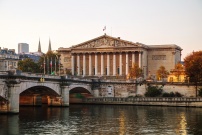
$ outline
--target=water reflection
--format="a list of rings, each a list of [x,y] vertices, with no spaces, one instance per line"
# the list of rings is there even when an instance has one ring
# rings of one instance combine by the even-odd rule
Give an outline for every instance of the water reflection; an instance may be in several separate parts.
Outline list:
[[[187,124],[186,120],[187,122],[185,114],[183,111],[180,115],[180,121],[179,125],[180,123],[179,127],[180,125],[178,132],[176,133],[183,135],[187,135],[187,130],[186,132],[187,128]]]
[[[152,135],[161,134],[167,135],[174,134],[179,134],[183,135],[192,134],[202,134],[202,108],[185,108],[165,107],[133,106],[93,105],[72,105],[68,108],[48,108],[47,106],[39,107],[20,107],[20,115],[0,115],[0,134],[14,134],[18,135],[29,134],[62,134],[75,135],[79,134],[96,135],[110,135],[141,134]]]
[[[125,119],[124,111],[122,111],[120,112],[119,125],[120,123],[119,128],[119,132],[121,135],[125,133],[126,132],[125,123],[126,120]]]

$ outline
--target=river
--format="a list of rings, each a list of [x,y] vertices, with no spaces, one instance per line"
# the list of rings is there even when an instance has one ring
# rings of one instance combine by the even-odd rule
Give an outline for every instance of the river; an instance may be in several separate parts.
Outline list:
[[[169,107],[141,106],[110,105],[77,105],[71,104],[70,107],[65,108],[55,107],[48,107],[44,105],[41,107],[20,107],[20,113],[13,115],[0,114],[0,135],[41,135],[45,134],[60,135],[135,135],[133,134],[142,135],[193,135],[198,135],[202,134],[202,108]]]

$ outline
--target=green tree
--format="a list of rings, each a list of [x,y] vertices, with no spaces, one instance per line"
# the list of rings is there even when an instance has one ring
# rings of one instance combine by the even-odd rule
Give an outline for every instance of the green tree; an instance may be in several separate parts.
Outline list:
[[[156,75],[157,73],[157,76],[158,80],[162,80],[162,79],[167,77],[169,73],[165,68],[164,66],[160,66],[159,69],[158,68]]]
[[[142,76],[143,74],[142,75],[143,72],[141,68],[139,68],[139,66],[137,64],[133,63],[132,68],[130,70],[129,74],[129,78],[131,78],[135,79]]]
[[[202,51],[196,51],[198,52],[194,52],[186,56],[184,60],[185,71],[186,75],[191,79],[189,81],[194,83],[196,87],[196,93],[195,93],[197,97],[198,85],[198,83],[202,81]]]
[[[146,90],[145,96],[148,97],[156,97],[161,95],[163,90],[162,87],[155,86],[151,86],[149,85]]]
[[[33,60],[29,58],[26,58],[18,62],[18,69],[24,72],[41,73],[40,72],[40,68],[38,64],[33,61]]]

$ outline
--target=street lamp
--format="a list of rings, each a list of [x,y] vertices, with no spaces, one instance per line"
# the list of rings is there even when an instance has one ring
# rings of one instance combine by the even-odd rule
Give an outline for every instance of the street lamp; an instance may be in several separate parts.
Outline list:
[[[56,54],[56,56],[58,60],[58,65],[59,65],[59,76],[60,76],[60,55],[58,55]],[[56,65],[56,64],[55,64]],[[55,66],[56,67],[56,66]]]

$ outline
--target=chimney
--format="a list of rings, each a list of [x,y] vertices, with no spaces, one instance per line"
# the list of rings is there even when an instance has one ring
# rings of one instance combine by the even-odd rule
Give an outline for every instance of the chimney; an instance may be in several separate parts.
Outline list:
[[[117,38],[120,39],[120,37]]]

